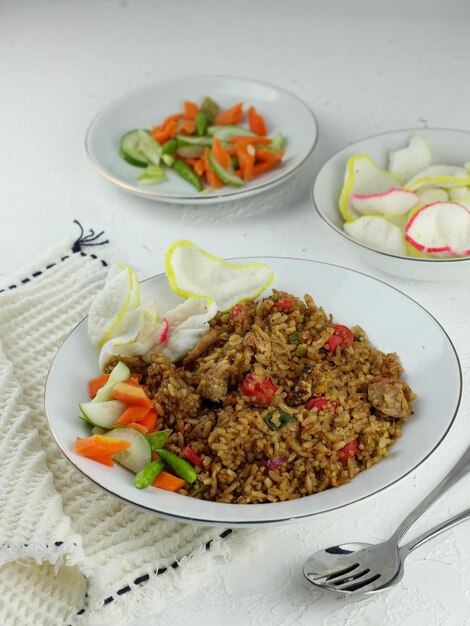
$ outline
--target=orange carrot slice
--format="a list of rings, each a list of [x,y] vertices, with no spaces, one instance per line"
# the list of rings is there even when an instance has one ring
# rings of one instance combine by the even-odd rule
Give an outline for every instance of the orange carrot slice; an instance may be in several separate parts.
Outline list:
[[[186,482],[180,478],[173,475],[165,471],[162,471],[153,482],[152,486],[162,489],[175,492],[186,486]]]
[[[83,456],[90,458],[99,458],[115,454],[130,447],[130,442],[122,440],[115,439],[101,435],[94,435],[83,439],[77,438],[74,445],[74,452]]]
[[[94,458],[90,459],[98,462],[104,465],[112,467],[114,466],[114,464],[111,456],[107,455],[109,456],[96,457],[92,457]]]
[[[124,425],[129,424],[135,422],[139,422],[144,419],[147,414],[151,409],[145,406],[129,406],[124,412],[118,419],[115,424],[115,426]]]
[[[222,188],[223,184],[218,177],[213,171],[210,166],[209,159],[209,150],[207,147],[204,152],[205,173],[208,181],[209,185],[214,188]]]
[[[250,129],[253,132],[259,135],[263,136],[267,134],[266,126],[264,119],[258,112],[255,107],[251,106],[248,112],[248,118]]]
[[[152,401],[147,396],[144,389],[140,386],[134,384],[132,383],[122,382],[116,384],[111,391],[111,395],[113,399],[122,401],[130,405],[152,408]]]
[[[203,156],[202,158],[198,159],[194,166],[194,169],[197,175],[201,177],[204,174],[205,170],[205,164]]]
[[[194,169],[195,166],[197,162],[197,160],[196,158],[192,158],[188,157],[189,158],[184,159],[188,165]]]
[[[127,427],[132,428],[133,428],[140,431],[141,433],[145,435],[148,433],[148,429],[143,424],[135,422],[136,423],[132,422],[127,425]]]
[[[190,101],[185,101],[184,106],[185,113],[184,115],[187,119],[192,120],[194,121],[196,117],[199,112],[199,107],[194,103]]]
[[[89,396],[92,400],[95,397],[100,388],[104,386],[108,380],[110,375],[108,374],[103,374],[93,379],[88,382],[88,388]]]
[[[253,169],[253,175],[256,176],[260,175],[268,171],[273,168],[276,164],[276,162],[262,162],[255,164],[255,165]]]
[[[152,409],[145,415],[144,419],[139,420],[139,424],[146,428],[146,431],[149,433],[153,432],[156,428],[158,415],[156,410]]]
[[[230,156],[226,150],[223,147],[221,143],[216,136],[213,141],[212,152],[213,156],[220,165],[226,169],[229,169],[231,165],[231,161]]]
[[[193,121],[187,120],[183,120],[185,121],[181,122],[178,128],[178,132],[185,135],[191,135],[195,133],[196,129],[195,123]]]
[[[242,172],[242,178],[246,181],[250,180],[253,176],[254,171],[255,155],[255,150],[253,146],[240,143],[236,144],[236,153],[239,165]]]
[[[231,108],[221,112],[215,117],[214,124],[217,125],[235,125],[239,124],[242,118],[243,114],[243,103],[237,103]]]
[[[281,150],[277,152],[272,151],[265,148],[261,148],[256,151],[256,158],[263,162],[276,163],[280,161],[284,155],[285,151]]]
[[[140,384],[141,381],[143,376],[141,373],[135,373],[131,375],[127,382],[132,382],[136,384]]]
[[[160,127],[155,127],[150,133],[153,138],[159,143],[162,144],[169,140],[178,129],[178,122],[175,120],[171,120]]]
[[[268,145],[272,143],[272,140],[266,137],[241,136],[235,136],[228,139],[229,143],[243,143],[257,145]]]

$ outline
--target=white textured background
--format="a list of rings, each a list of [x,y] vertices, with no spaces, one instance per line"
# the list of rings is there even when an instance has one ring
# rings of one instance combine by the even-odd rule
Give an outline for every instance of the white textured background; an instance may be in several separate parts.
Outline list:
[[[470,5],[467,0],[428,1],[330,0],[272,0],[227,2],[199,0],[28,1],[0,3],[0,183],[0,281],[73,229],[72,220],[78,217],[85,227],[102,228],[143,278],[163,270],[162,253],[174,239],[189,238],[223,256],[278,254],[330,261],[376,274],[356,260],[314,216],[307,195],[315,173],[329,155],[347,143],[381,131],[422,125],[470,129],[469,45]],[[93,116],[114,97],[150,81],[196,73],[230,74],[264,79],[294,91],[314,109],[320,126],[320,140],[310,164],[286,186],[252,200],[205,208],[166,206],[126,195],[99,177],[87,161],[83,146],[85,132]],[[347,540],[376,541],[386,537],[412,507],[450,467],[470,441],[470,398],[465,393],[460,415],[446,442],[416,473],[385,492],[341,512],[328,514],[301,525],[259,532],[259,551],[232,564],[215,566],[209,583],[162,614],[135,623],[131,626],[190,624],[197,626],[307,625],[470,626],[470,526],[462,525],[409,557],[403,582],[391,591],[363,600],[344,599],[312,591],[301,578],[302,564],[310,553],[326,545]],[[425,284],[391,278],[386,279],[428,308],[445,326],[460,353],[466,377],[470,366],[468,282]],[[465,479],[420,522],[419,529],[469,506],[469,479]]]

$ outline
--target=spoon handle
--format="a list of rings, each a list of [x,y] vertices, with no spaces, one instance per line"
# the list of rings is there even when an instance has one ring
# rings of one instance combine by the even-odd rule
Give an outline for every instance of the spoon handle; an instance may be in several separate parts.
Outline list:
[[[460,459],[445,477],[441,481],[408,515],[399,526],[390,539],[398,543],[403,536],[415,521],[442,495],[455,484],[465,475],[470,471],[470,446]]]
[[[424,543],[456,525],[470,518],[470,508],[467,509],[447,520],[438,524],[432,528],[424,532],[406,544],[399,548],[400,555],[404,558],[413,550],[419,547]]]

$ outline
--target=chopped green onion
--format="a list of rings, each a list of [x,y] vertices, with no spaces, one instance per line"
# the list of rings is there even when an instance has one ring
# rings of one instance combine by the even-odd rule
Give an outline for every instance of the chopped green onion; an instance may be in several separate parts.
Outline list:
[[[271,300],[274,302],[275,302],[279,301],[280,297],[278,294],[274,294],[271,296]]]
[[[294,355],[301,358],[305,356],[307,352],[307,345],[305,344],[300,344],[295,351]]]
[[[278,430],[289,423],[297,421],[295,418],[278,406],[276,409],[265,416],[264,420],[269,429],[273,431],[277,431]],[[275,424],[272,418],[278,414],[280,418],[276,422],[278,421],[279,425]]]
[[[288,335],[289,342],[294,343],[299,341],[301,337],[301,334],[298,332],[296,331]]]

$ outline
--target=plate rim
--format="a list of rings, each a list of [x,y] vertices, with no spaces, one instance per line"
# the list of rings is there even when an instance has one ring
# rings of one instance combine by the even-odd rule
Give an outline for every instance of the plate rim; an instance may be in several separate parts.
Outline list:
[[[431,263],[438,263],[443,264],[470,261],[470,256],[453,258],[426,258],[398,255],[376,249],[366,245],[352,238],[345,232],[336,227],[329,219],[320,207],[315,195],[318,179],[321,173],[326,166],[343,152],[357,144],[383,136],[407,132],[416,132],[425,133],[429,131],[456,132],[470,135],[470,130],[451,128],[436,127],[418,128],[412,128],[396,129],[370,135],[349,143],[336,151],[324,162],[314,178],[309,195],[310,201],[317,214],[327,226],[351,243],[365,250],[387,257],[404,261],[410,261],[430,264]]]
[[[417,463],[407,471],[384,486],[374,490],[363,496],[355,498],[349,502],[327,507],[320,511],[291,516],[279,517],[275,519],[245,520],[213,520],[170,513],[138,503],[114,492],[101,484],[77,466],[59,441],[55,433],[48,413],[46,400],[49,377],[54,363],[62,347],[81,324],[85,323],[88,315],[82,318],[70,331],[59,345],[50,364],[45,381],[43,396],[43,405],[48,427],[56,444],[69,463],[88,480],[108,494],[129,505],[163,518],[209,526],[248,528],[273,526],[301,521],[357,504],[385,491],[417,470],[433,455],[447,437],[454,424],[460,408],[463,394],[463,374],[461,362],[456,348],[450,336],[440,322],[429,310],[403,291],[381,279],[370,275],[364,272],[332,263],[299,257],[267,256],[256,255],[241,257],[228,257],[227,261],[241,261],[250,259],[299,261],[334,267],[353,274],[358,274],[383,285],[397,292],[416,305],[434,321],[446,337],[455,357],[459,376],[459,387],[457,400],[454,412],[443,434],[428,453]],[[140,281],[142,283],[161,277],[166,277],[166,273],[162,272]],[[278,503],[260,503],[258,507],[274,506]],[[225,503],[216,503],[224,507]]]
[[[226,202],[260,193],[285,181],[302,167],[314,151],[319,139],[319,126],[318,121],[313,110],[305,101],[290,90],[265,81],[254,78],[231,75],[209,74],[180,76],[142,85],[120,95],[104,106],[92,119],[87,129],[84,142],[86,154],[89,160],[101,176],[118,187],[134,195],[161,202],[177,204],[210,204]],[[205,195],[201,194],[183,195],[158,192],[142,189],[128,183],[124,183],[106,171],[93,157],[90,150],[90,136],[97,121],[112,107],[129,96],[166,83],[188,80],[193,78],[208,79],[239,80],[265,86],[288,95],[299,102],[311,116],[315,130],[315,138],[308,152],[295,167],[274,179],[248,189],[236,189],[228,193]]]

